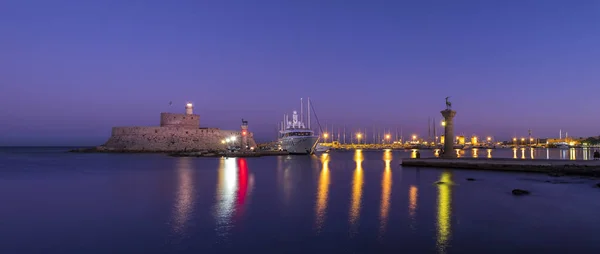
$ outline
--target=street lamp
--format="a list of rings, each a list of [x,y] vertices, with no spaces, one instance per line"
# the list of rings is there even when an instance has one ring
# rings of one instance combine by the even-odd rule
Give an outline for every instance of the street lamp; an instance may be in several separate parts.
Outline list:
[[[362,138],[362,134],[360,133],[358,133],[356,134],[359,145],[360,143],[360,139]]]
[[[491,137],[487,137],[487,141],[490,142],[491,141]]]
[[[442,121],[441,124],[442,126],[446,126],[446,122],[444,121]]]
[[[323,135],[325,143],[327,143],[327,139],[329,135],[328,133],[324,133]]]

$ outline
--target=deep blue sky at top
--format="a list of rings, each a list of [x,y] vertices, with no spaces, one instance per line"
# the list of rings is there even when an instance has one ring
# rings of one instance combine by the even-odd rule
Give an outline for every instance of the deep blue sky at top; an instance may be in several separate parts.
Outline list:
[[[63,144],[99,144],[108,137],[112,126],[157,125],[161,111],[182,112],[185,101],[193,102],[204,126],[237,129],[241,118],[249,120],[253,132],[264,139],[273,138],[275,126],[283,114],[299,108],[300,97],[311,97],[322,123],[346,124],[349,128],[402,128],[405,134],[426,135],[428,117],[442,118],[439,111],[444,108],[444,97],[449,96],[457,113],[456,132],[468,134],[493,135],[499,138],[525,135],[530,127],[537,136],[557,136],[560,128],[575,136],[599,135],[600,131],[600,1],[505,0],[501,1],[366,1],[319,0],[299,1],[229,1],[225,0],[153,1],[6,0],[0,3],[0,145]]]

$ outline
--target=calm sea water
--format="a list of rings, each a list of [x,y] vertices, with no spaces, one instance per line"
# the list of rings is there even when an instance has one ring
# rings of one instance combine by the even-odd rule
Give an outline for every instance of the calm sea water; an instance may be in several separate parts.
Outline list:
[[[239,159],[233,158],[178,158],[154,154],[68,154],[64,148],[2,148],[0,155],[0,253],[372,253],[600,253],[600,189],[592,187],[600,180],[576,177],[551,177],[541,174],[513,173],[404,167],[399,166],[400,159],[410,157],[411,151],[346,151],[314,156],[286,156]],[[547,151],[551,158],[584,158],[583,150],[566,151],[566,156],[558,149]],[[530,196],[515,197],[510,192],[514,187],[532,191]],[[494,157],[513,157],[514,152],[509,150],[492,150]],[[547,156],[545,150],[534,151],[534,158]],[[422,151],[422,157],[433,156],[430,151]],[[487,156],[487,151],[479,150],[477,156]],[[528,159],[531,155],[528,149],[523,154]],[[474,156],[471,150],[461,156]],[[523,155],[518,149],[516,157]]]

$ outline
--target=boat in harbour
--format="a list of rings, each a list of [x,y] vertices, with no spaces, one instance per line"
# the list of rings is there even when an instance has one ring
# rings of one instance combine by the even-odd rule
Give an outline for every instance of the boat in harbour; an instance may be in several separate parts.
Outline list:
[[[308,115],[308,125],[305,125],[303,121],[303,116],[302,111],[299,116],[297,111],[293,111],[292,118],[290,122],[287,115],[284,116],[284,122],[282,130],[280,132],[280,136],[279,140],[281,145],[281,149],[290,153],[291,154],[313,154],[315,151],[319,137],[314,135],[314,131],[310,127],[310,112]],[[310,111],[310,99],[308,105],[309,113]],[[301,101],[301,108],[303,107]]]
[[[555,144],[556,146],[556,148],[563,149],[568,149],[570,148],[568,144],[565,142],[560,142]]]
[[[329,152],[330,148],[328,146],[320,145],[322,144],[317,144],[317,146],[315,148],[315,152],[320,152],[325,153]]]

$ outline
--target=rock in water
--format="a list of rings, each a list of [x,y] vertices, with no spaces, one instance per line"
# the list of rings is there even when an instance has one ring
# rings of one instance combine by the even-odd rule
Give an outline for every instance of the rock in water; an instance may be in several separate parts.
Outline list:
[[[468,178],[465,180],[470,181],[475,181],[475,179],[473,178]]]
[[[513,189],[512,192],[513,195],[526,195],[530,194],[530,192],[526,190],[518,189]]]

